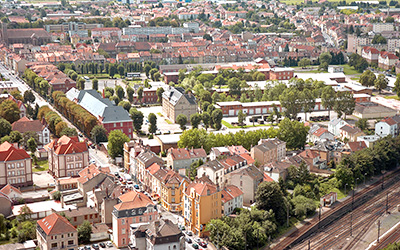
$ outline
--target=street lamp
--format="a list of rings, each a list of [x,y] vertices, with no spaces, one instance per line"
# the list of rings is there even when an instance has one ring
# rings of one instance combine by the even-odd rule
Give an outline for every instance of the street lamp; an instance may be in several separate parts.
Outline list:
[[[363,175],[364,179],[364,188],[366,184],[366,181],[365,183],[367,173],[364,173],[364,177]]]
[[[348,184],[346,182],[345,187],[345,195],[347,193],[346,190],[346,188]]]

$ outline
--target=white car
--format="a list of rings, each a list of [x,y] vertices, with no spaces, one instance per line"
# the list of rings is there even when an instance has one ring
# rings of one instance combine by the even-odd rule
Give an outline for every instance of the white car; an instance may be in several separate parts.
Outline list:
[[[109,241],[105,244],[109,247],[113,247],[113,245],[111,241]]]

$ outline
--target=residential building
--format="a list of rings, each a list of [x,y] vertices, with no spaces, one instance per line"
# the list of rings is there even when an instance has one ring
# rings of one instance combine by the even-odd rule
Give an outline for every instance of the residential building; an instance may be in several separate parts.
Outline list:
[[[375,134],[381,137],[386,137],[384,136],[390,135],[394,137],[398,135],[399,134],[400,124],[400,115],[398,115],[391,117],[387,117],[376,123],[375,124]]]
[[[165,91],[162,95],[162,111],[168,119],[175,123],[178,115],[183,114],[189,119],[191,115],[198,113],[197,101],[194,95],[189,90],[186,94],[184,89],[180,87],[175,88],[171,88]]]
[[[388,32],[394,31],[394,24],[392,23],[383,23],[379,22],[377,23],[373,23],[372,31],[375,33],[381,33],[385,31],[390,31]]]
[[[243,199],[244,204],[253,204],[255,201],[255,194],[259,184],[262,182],[264,177],[262,172],[254,166],[247,166],[249,167],[241,168],[236,170],[231,173],[228,179],[228,184],[237,186],[244,194]]]
[[[130,168],[130,173],[136,181],[143,183],[144,183],[145,172],[153,163],[157,163],[158,165],[163,166],[164,165],[164,161],[153,152],[149,150],[144,150],[132,161],[131,170]]]
[[[10,93],[14,91],[17,91],[18,89],[17,85],[11,81],[0,81],[0,94],[2,94],[6,92],[6,93]],[[10,96],[12,97],[11,94]]]
[[[339,129],[344,126],[348,124],[347,122],[340,118],[336,118],[329,121],[328,126],[328,131],[334,135],[335,137],[339,137],[340,136],[340,132]]]
[[[64,212],[66,217],[70,219],[70,223],[75,227],[79,226],[80,225],[85,221],[87,221],[91,223],[92,224],[100,223],[101,219],[99,214],[95,207],[77,207],[77,209],[70,209]]]
[[[251,157],[262,165],[270,163],[275,161],[279,161],[283,160],[286,156],[286,142],[284,142],[276,138],[272,139],[262,139],[260,140],[258,145],[254,146],[251,150]]]
[[[58,139],[55,139],[44,147],[48,152],[49,172],[54,176],[58,178],[62,177],[73,176],[77,176],[82,169],[86,166],[88,166],[89,160],[89,153],[88,148],[85,142],[80,142],[78,136],[67,137],[65,135]]]
[[[216,160],[209,161],[204,164],[197,169],[197,177],[200,178],[204,176],[208,177],[213,183],[221,187],[226,185],[227,181],[227,175],[233,171],[248,165],[246,158],[239,155],[232,155],[230,156],[223,156]]]
[[[0,145],[0,186],[2,187],[8,184],[18,187],[33,185],[32,172],[32,160],[28,153],[24,149],[20,149],[13,146],[13,145],[6,141]]]
[[[38,120],[30,120],[26,117],[22,117],[22,118],[12,124],[12,130],[14,131],[18,131],[22,134],[27,132],[30,131],[34,132],[38,135],[39,141],[40,144],[45,145],[49,143],[50,141],[50,131],[47,126],[47,125],[43,124]]]
[[[309,131],[309,141],[314,142],[320,140],[334,140],[334,135],[327,130],[326,128],[320,127],[317,125],[315,125],[311,127]]]
[[[264,167],[264,173],[265,173],[270,177],[274,180],[272,181],[279,182],[280,178],[281,179],[284,181],[285,181],[288,174],[288,169],[291,165],[290,163],[282,161],[278,162],[274,162],[270,163],[265,166]]]
[[[185,237],[183,233],[176,224],[167,219],[163,219],[155,221],[148,224],[138,226],[138,227],[131,230],[131,234],[130,241],[133,249],[136,250],[146,249],[153,250],[159,249],[182,250],[186,249],[185,246]]]
[[[365,142],[363,141],[356,141],[354,142],[348,142],[343,148],[343,149],[352,153],[356,152],[365,148],[367,148],[367,146]]]
[[[78,233],[76,228],[64,217],[56,213],[52,213],[52,214],[44,218],[37,221],[36,232],[38,242],[38,246],[40,250],[65,249],[78,250]]]
[[[366,59],[369,64],[374,63],[378,64],[378,62],[379,54],[380,54],[378,49],[368,46],[363,47],[363,48],[361,52],[361,56],[365,59]]]
[[[13,201],[5,194],[1,192],[0,193],[0,205],[1,203],[0,210],[0,214],[1,214],[5,217],[12,215],[12,213]]]
[[[361,142],[359,141],[365,142],[366,146],[369,148],[373,148],[374,144],[380,139],[382,138],[380,136],[375,134],[376,135],[368,135],[360,136],[357,138],[357,142]]]
[[[185,169],[189,168],[192,163],[201,160],[205,162],[207,158],[207,154],[205,150],[202,148],[195,149],[177,148],[170,148],[169,150],[168,148],[167,159],[167,166],[174,170],[178,170],[183,168]]]
[[[151,201],[151,199],[144,194],[139,192],[131,191],[118,197],[118,204],[114,206],[114,209],[112,213],[113,243],[119,248],[123,247],[127,247],[130,241],[131,228],[137,228],[140,224],[145,223],[149,223],[158,220],[159,216],[156,205]]]
[[[13,95],[8,94],[8,98],[7,99],[16,103],[18,108],[20,111],[20,118],[25,117],[27,113],[25,105],[22,101],[17,99],[12,96]],[[1,91],[1,81],[0,83],[0,93]]]
[[[5,42],[5,44],[13,44],[20,43],[25,44],[40,45],[45,44],[51,42],[51,36],[47,31],[42,28],[17,29],[8,29],[6,23],[1,23],[0,34],[0,40]]]
[[[307,149],[293,157],[292,158],[300,157],[301,161],[304,161],[307,166],[309,167],[310,171],[313,169],[323,169],[327,168],[327,161],[323,159],[322,158],[319,151],[309,150],[311,149]]]
[[[173,171],[169,170],[161,182],[161,194],[160,196],[161,204],[167,211],[174,212],[181,212],[183,209],[183,196],[185,185],[189,184],[189,180],[185,177],[180,175]]]
[[[385,70],[391,70],[395,64],[395,63],[399,61],[399,59],[395,54],[384,51],[381,51],[378,58],[378,67],[381,68]]]
[[[237,187],[234,185],[229,185],[224,188],[221,192],[221,200],[223,208],[223,214],[227,216],[234,212],[235,208],[242,208],[243,206],[243,197],[244,193]]]
[[[5,185],[0,191],[0,193],[2,193],[8,196],[11,200],[15,202],[21,199],[22,199],[22,192],[20,190],[9,184]]]
[[[183,214],[185,221],[185,226],[190,230],[196,235],[203,237],[206,225],[212,219],[217,219],[221,217],[221,192],[218,186],[213,184],[202,182],[195,182],[188,184],[184,192],[183,203]]]
[[[128,112],[124,108],[120,106],[116,106],[107,98],[102,97],[96,90],[81,90],[77,96],[72,94],[66,96],[72,99],[71,101],[75,101],[84,108],[97,118],[107,131],[108,133],[114,130],[120,130],[124,133],[130,138],[132,138],[133,128],[133,123]],[[69,90],[75,93],[75,90]]]
[[[356,127],[349,125],[345,125],[339,129],[340,135],[341,140],[345,140],[347,138],[348,141],[357,141],[357,137],[364,135],[363,131],[357,127]]]

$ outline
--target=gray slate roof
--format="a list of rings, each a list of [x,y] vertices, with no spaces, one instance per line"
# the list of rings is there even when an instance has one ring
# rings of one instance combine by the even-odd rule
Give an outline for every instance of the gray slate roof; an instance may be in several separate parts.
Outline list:
[[[163,97],[167,99],[171,104],[175,106],[179,101],[182,98],[186,98],[191,105],[197,105],[196,98],[192,95],[185,94],[185,90],[181,87],[176,87],[178,88],[172,88],[168,90],[167,90],[163,93]]]
[[[87,110],[97,118],[102,118],[102,123],[121,122],[132,121],[130,117],[128,112],[120,106],[115,106],[108,98],[104,98],[95,90],[81,90],[77,98],[77,103]]]

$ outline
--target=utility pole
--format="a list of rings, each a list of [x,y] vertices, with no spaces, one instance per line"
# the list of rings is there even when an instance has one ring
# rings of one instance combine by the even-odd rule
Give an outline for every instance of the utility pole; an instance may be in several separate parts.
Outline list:
[[[319,216],[318,229],[320,229],[321,213],[321,209],[322,209],[320,204],[319,209]]]
[[[380,232],[380,220],[378,220],[378,236],[377,241],[379,244]]]
[[[350,226],[350,236],[352,236],[352,221],[353,217],[352,216],[352,211],[351,213]]]
[[[387,192],[386,203],[386,213],[388,213],[388,196],[389,192]]]
[[[308,250],[311,250],[310,244],[310,240],[308,240]]]
[[[289,204],[287,204],[287,227],[289,227]]]

